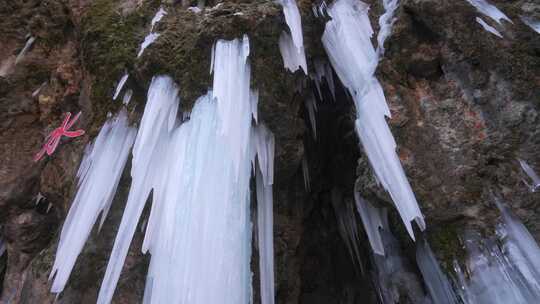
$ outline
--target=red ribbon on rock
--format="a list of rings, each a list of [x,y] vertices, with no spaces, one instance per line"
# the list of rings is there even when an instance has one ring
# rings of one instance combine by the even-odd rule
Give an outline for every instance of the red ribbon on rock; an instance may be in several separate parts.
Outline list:
[[[46,137],[45,142],[41,150],[35,155],[34,160],[36,162],[40,160],[45,154],[45,153],[50,156],[52,155],[59,144],[62,136],[65,136],[71,138],[78,137],[86,133],[81,129],[74,131],[68,131],[78,119],[82,112],[79,112],[70,122],[71,114],[69,111],[60,126],[54,130]]]

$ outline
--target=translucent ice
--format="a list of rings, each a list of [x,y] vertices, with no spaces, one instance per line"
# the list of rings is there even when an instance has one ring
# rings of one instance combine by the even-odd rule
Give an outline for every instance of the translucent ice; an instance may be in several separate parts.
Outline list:
[[[359,232],[357,221],[355,215],[353,203],[350,200],[344,199],[342,191],[338,188],[334,187],[331,192],[331,200],[335,215],[337,220],[339,233],[346,246],[353,261],[359,270],[363,272],[363,268],[360,253],[359,239],[358,230]]]
[[[355,198],[356,208],[362,220],[363,224],[365,230],[372,249],[375,254],[381,255],[385,255],[383,242],[382,240],[381,233],[379,229],[383,229],[383,215],[381,210],[372,206],[372,205],[361,197],[359,192],[355,192]]]
[[[381,86],[377,79],[373,77],[378,61],[378,57],[371,43],[373,33],[368,16],[368,6],[361,1],[347,0],[337,0],[326,10],[332,19],[327,23],[322,39],[323,45],[335,70],[341,81],[351,94],[355,103],[357,115],[356,130],[363,147],[377,178],[390,195],[410,235],[414,240],[414,235],[411,222],[415,220],[421,230],[425,230],[425,223],[421,212],[396,152],[396,143],[386,122],[386,117],[390,117],[390,112]]]
[[[434,304],[453,304],[458,303],[457,297],[453,290],[453,288],[448,279],[441,269],[437,260],[426,240],[422,240],[417,243],[416,252],[416,258],[418,266],[422,275],[428,291]]]
[[[62,228],[54,264],[49,278],[55,277],[50,291],[60,293],[64,288],[75,262],[99,215],[101,212],[100,228],[103,223],[110,207],[137,131],[129,126],[126,111],[122,110],[117,117],[110,119],[106,122],[95,140],[86,150],[77,175],[79,179],[77,193]]]
[[[273,134],[263,125],[259,125],[254,130],[254,135],[251,139],[255,142],[259,167],[255,169],[256,173],[257,214],[259,255],[261,299],[262,304],[274,304],[274,262],[273,239],[273,199],[272,195],[273,173],[274,139]]]
[[[472,5],[481,13],[489,17],[500,24],[501,24],[501,20],[505,20],[511,23],[513,23],[506,15],[495,6],[491,4],[486,0],[465,0]]]
[[[478,17],[476,17],[476,22],[480,24],[485,30],[501,38],[503,38],[503,36],[493,27],[488,24],[482,19]]]
[[[335,99],[335,88],[332,69],[328,62],[317,59],[314,63],[315,74],[310,74],[310,78],[314,81],[319,95],[323,99],[321,90],[322,82],[323,77],[325,79],[334,99]]]

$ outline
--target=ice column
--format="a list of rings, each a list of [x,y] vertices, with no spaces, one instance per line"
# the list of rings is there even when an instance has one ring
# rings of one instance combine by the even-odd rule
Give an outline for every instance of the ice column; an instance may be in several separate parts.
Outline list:
[[[411,221],[415,220],[421,230],[425,230],[425,223],[421,212],[396,152],[396,143],[386,122],[386,117],[390,117],[390,112],[381,86],[374,75],[378,60],[377,55],[370,40],[373,34],[368,15],[368,6],[361,1],[347,0],[337,0],[327,10],[332,19],[326,25],[322,41],[331,63],[344,86],[348,89],[354,100],[357,114],[356,129],[363,147],[377,178],[390,195],[403,220],[409,234],[414,240],[414,235]]]
[[[50,278],[54,278],[51,291],[57,293],[63,291],[76,260],[82,249],[100,213],[101,213],[100,228],[103,223],[110,207],[136,134],[136,129],[129,127],[126,111],[122,109],[117,117],[107,120],[94,142],[87,147],[77,175],[79,179],[77,193],[62,228],[58,247]]]
[[[253,130],[252,141],[255,146],[253,150],[257,152],[258,167],[255,165],[256,177],[257,211],[258,237],[260,278],[261,300],[262,304],[274,304],[274,262],[273,239],[273,203],[272,190],[273,178],[274,156],[274,136],[263,124],[256,126]]]

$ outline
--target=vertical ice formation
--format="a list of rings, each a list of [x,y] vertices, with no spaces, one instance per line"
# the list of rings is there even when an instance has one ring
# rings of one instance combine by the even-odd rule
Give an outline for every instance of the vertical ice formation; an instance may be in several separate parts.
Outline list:
[[[502,214],[502,221],[497,228],[497,236],[483,239],[478,232],[469,231],[465,232],[465,246],[468,254],[467,269],[470,274],[466,279],[459,264],[454,263],[455,270],[459,287],[459,294],[465,304],[471,304],[536,303],[540,295],[540,249],[534,239],[524,226],[497,197],[496,203]]]
[[[313,138],[315,139],[317,138],[316,125],[316,121],[315,112],[317,111],[317,107],[315,99],[316,98],[312,95],[306,99],[305,102],[305,106],[308,114],[311,127],[313,135]]]
[[[123,101],[122,101],[124,105],[128,105],[130,101],[133,94],[133,90],[132,89],[128,89],[125,93],[123,97]]]
[[[498,23],[501,24],[501,20],[505,20],[511,23],[513,23],[506,15],[495,6],[491,4],[486,0],[465,0],[473,6],[481,13],[489,17]]]
[[[322,100],[323,98],[321,89],[322,83],[322,79],[324,78],[332,94],[332,96],[335,100],[335,88],[333,76],[333,72],[328,62],[319,59],[315,59],[314,64],[315,74],[310,74],[310,78],[314,81],[319,95]]]
[[[306,192],[310,192],[310,178],[308,162],[306,153],[305,155],[304,153],[302,160],[302,170],[304,183],[305,189]]]
[[[527,179],[523,178],[523,182],[529,187],[531,192],[536,192],[536,190],[540,189],[540,178],[538,175],[524,160],[518,159],[522,169],[528,177],[529,181]]]
[[[148,99],[135,144],[132,171],[133,180],[126,207],[98,299],[98,303],[110,303],[132,238],[146,201],[152,189],[153,198],[142,251],[149,251],[152,255],[146,281],[143,303],[192,303],[196,304],[215,303],[249,303],[252,297],[250,264],[251,246],[250,195],[251,164],[256,169],[259,209],[258,215],[261,262],[261,292],[264,304],[273,303],[273,264],[272,197],[274,146],[273,135],[262,125],[252,128],[253,105],[258,95],[250,89],[250,69],[247,59],[249,52],[248,38],[231,41],[218,41],[215,47],[213,90],[197,100],[188,120],[177,126],[178,90],[169,77],[155,77],[149,89]]]
[[[399,242],[392,234],[389,227],[386,208],[380,210],[382,228],[380,228],[380,232],[383,243],[385,255],[374,254],[372,257],[374,268],[372,276],[381,303],[386,304],[395,304],[402,303],[401,299],[405,297],[409,299],[411,303],[422,303],[429,304],[425,300],[425,295],[421,284],[420,279],[412,269],[412,265],[409,264]]]
[[[304,47],[300,13],[295,0],[279,0],[279,2],[282,6],[285,17],[285,20],[289,28],[290,34],[286,32],[282,32],[279,43],[281,54],[284,61],[284,66],[292,72],[295,72],[300,66],[307,76],[307,66]]]
[[[274,143],[274,136],[263,124],[256,126],[253,130],[252,141],[255,146],[253,150],[257,152],[257,159],[259,166],[255,168],[256,174],[257,215],[259,256],[261,301],[262,304],[274,304],[274,262],[273,239],[273,200],[272,193],[273,175]]]
[[[161,178],[165,177],[164,171],[169,165],[164,161],[167,145],[176,122],[176,118],[179,104],[178,90],[170,77],[160,76],[153,79],[148,92],[148,98],[133,149],[133,155],[131,172],[132,182],[126,205],[102,285],[98,297],[98,303],[109,303],[112,298],[131,241],[146,201],[152,189],[156,190],[161,184]],[[154,201],[159,201],[161,193],[155,190],[154,195]],[[155,214],[155,205],[153,203],[151,217]],[[147,227],[146,239],[151,234]]]
[[[384,43],[386,39],[390,36],[393,25],[396,19],[394,17],[395,11],[398,6],[398,0],[382,0],[385,11],[379,18],[379,23],[380,29],[377,38],[378,45],[377,46],[377,53],[380,55],[384,54],[385,49],[384,48]]]
[[[359,231],[357,221],[355,215],[353,203],[349,200],[344,199],[341,189],[334,187],[331,192],[331,200],[338,225],[338,230],[342,239],[346,245],[354,264],[363,272],[363,267],[360,254],[359,238],[358,231]]]
[[[480,24],[485,30],[501,38],[503,38],[502,34],[499,32],[493,27],[488,24],[482,19],[480,17],[476,17],[476,22]]]
[[[527,229],[515,215],[511,213],[508,207],[504,205],[500,199],[496,198],[496,203],[502,214],[503,222],[498,230],[500,238],[504,240],[503,250],[521,273],[522,273],[531,289],[534,290],[535,295],[540,296],[540,249],[533,237]]]
[[[438,262],[425,238],[416,244],[416,260],[429,294],[434,304],[453,304],[458,303],[457,297],[453,290],[452,286],[448,279],[441,269]]]
[[[536,32],[540,34],[540,21],[538,20],[534,20],[533,18],[524,16],[520,16],[520,19],[527,25]]]
[[[63,290],[76,260],[101,212],[100,229],[104,221],[110,207],[137,131],[128,125],[127,111],[121,110],[117,117],[110,119],[106,122],[95,140],[86,150],[77,175],[79,179],[77,193],[62,228],[55,260],[50,276],[54,280],[51,290],[54,294]]]
[[[374,207],[367,201],[363,199],[360,195],[360,193],[355,191],[355,198],[356,208],[362,220],[363,224],[365,230],[372,249],[374,253],[380,255],[385,256],[383,241],[382,240],[381,233],[379,229],[383,229],[383,211],[379,209]]]
[[[15,64],[18,64],[24,57],[34,42],[36,38],[32,36],[30,36],[27,40],[24,47],[23,48],[16,57]]]
[[[348,88],[355,102],[357,115],[356,129],[363,147],[377,178],[390,195],[403,220],[409,234],[414,240],[414,235],[411,222],[415,220],[421,230],[425,230],[425,223],[421,212],[396,152],[396,143],[386,122],[385,117],[390,117],[390,112],[381,86],[374,75],[378,60],[377,55],[370,40],[373,34],[368,15],[368,6],[361,1],[347,0],[337,0],[327,10],[332,19],[327,24],[322,37],[322,41],[331,63],[344,86]]]
[[[129,76],[129,75],[126,71],[119,81],[114,94],[113,96],[113,100],[116,100],[126,82]]]

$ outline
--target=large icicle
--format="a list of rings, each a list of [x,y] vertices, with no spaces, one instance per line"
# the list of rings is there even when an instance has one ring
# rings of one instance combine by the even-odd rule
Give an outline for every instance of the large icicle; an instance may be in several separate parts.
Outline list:
[[[282,6],[286,22],[290,30],[290,35],[285,32],[282,33],[280,39],[280,50],[286,67],[292,72],[296,71],[300,66],[307,76],[307,66],[304,47],[300,13],[295,0],[279,0],[279,2]]]
[[[126,71],[119,81],[117,86],[115,90],[115,92],[113,96],[113,100],[116,100],[126,82],[129,76],[129,75]]]
[[[256,175],[257,213],[259,257],[261,298],[261,304],[274,304],[274,262],[273,239],[273,199],[272,195],[273,173],[274,145],[274,136],[264,125],[260,125],[253,129],[254,133],[252,140],[256,146],[254,150],[257,151],[257,156],[259,167],[255,169]]]
[[[385,256],[383,241],[382,240],[381,233],[379,229],[383,229],[383,211],[379,209],[374,207],[368,202],[361,197],[359,192],[355,191],[354,196],[357,210],[362,220],[363,224],[365,230],[372,249],[374,253],[380,255]]]
[[[500,24],[501,24],[501,20],[505,20],[511,23],[513,23],[506,15],[495,6],[491,4],[486,0],[465,0],[473,6],[481,13],[489,17]]]
[[[373,33],[368,16],[368,6],[361,1],[347,0],[337,0],[328,10],[328,14],[333,18],[326,25],[322,41],[334,69],[342,82],[352,95],[355,102],[357,115],[356,129],[363,147],[374,170],[377,178],[390,195],[403,220],[409,234],[414,240],[414,234],[411,222],[415,220],[421,230],[425,230],[425,222],[409,183],[396,153],[396,143],[386,122],[385,117],[390,117],[390,112],[382,88],[377,79],[373,76],[377,66],[378,58],[370,40]]]
[[[432,300],[436,304],[453,304],[458,303],[457,297],[453,290],[453,288],[445,274],[443,273],[435,256],[426,240],[425,239],[417,243],[416,252],[416,257],[417,263]]]
[[[160,76],[153,79],[148,93],[148,99],[134,146],[131,172],[132,182],[127,202],[104,278],[98,297],[98,303],[110,303],[131,241],[146,201],[152,189],[158,188],[159,179],[164,176],[163,172],[168,165],[164,161],[164,155],[171,132],[175,124],[179,103],[177,88],[169,77]],[[146,238],[152,235],[152,229],[148,228]],[[154,201],[158,201],[157,193],[154,194]],[[155,212],[153,203],[152,214]]]
[[[76,260],[82,249],[100,213],[101,213],[100,228],[103,223],[110,207],[137,131],[129,126],[126,111],[122,110],[117,117],[110,119],[105,123],[93,144],[87,147],[77,175],[79,179],[78,190],[65,221],[62,230],[54,264],[50,276],[54,280],[51,291],[57,293],[63,291]]]

